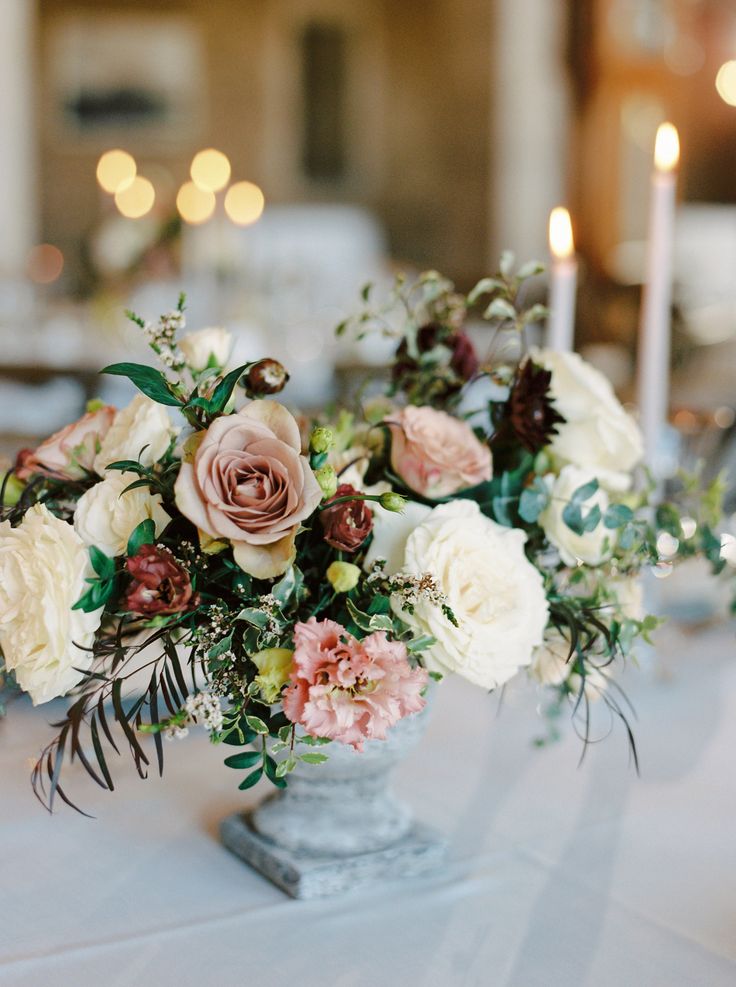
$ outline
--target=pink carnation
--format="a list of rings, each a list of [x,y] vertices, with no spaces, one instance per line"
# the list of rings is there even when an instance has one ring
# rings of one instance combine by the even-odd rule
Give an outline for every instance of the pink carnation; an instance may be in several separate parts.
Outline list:
[[[359,641],[333,620],[318,621],[312,616],[308,621],[296,624],[294,636],[295,647],[290,686],[284,694],[283,707],[290,720],[303,726],[308,734],[333,739],[362,750],[364,739],[386,739],[388,729],[404,717],[422,710],[426,702],[421,693],[427,684],[428,674],[423,668],[412,668],[408,661],[406,646],[401,642],[389,640],[385,632],[377,632]]]

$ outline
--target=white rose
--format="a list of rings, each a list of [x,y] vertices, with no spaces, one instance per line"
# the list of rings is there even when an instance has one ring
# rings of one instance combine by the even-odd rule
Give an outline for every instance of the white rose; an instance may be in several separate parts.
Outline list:
[[[541,684],[547,686],[559,686],[569,678],[576,657],[570,655],[570,641],[558,628],[549,628],[545,634],[543,643],[535,649],[532,662],[529,671],[531,676]]]
[[[216,327],[209,327],[187,334],[180,339],[179,346],[190,368],[196,372],[200,372],[210,367],[225,368],[230,358],[233,342],[231,333],[227,329]]]
[[[104,477],[107,466],[114,462],[125,460],[139,461],[143,466],[150,466],[157,462],[165,453],[175,432],[165,408],[144,395],[138,394],[129,405],[117,412],[111,426],[104,437],[94,463],[95,472]]]
[[[639,621],[643,620],[646,614],[643,585],[640,577],[636,575],[630,576],[620,576],[609,581],[607,587],[611,596],[620,615],[626,619]]]
[[[392,512],[376,506],[374,514],[373,538],[365,558],[364,565],[368,570],[380,558],[386,562],[385,571],[387,575],[393,575],[404,566],[407,540],[416,527],[432,513],[432,508],[409,500],[402,512]]]
[[[632,471],[643,456],[643,440],[639,427],[619,402],[608,379],[575,353],[534,348],[529,355],[534,361],[552,372],[550,390],[557,409],[566,421],[557,426],[558,431],[547,448],[562,464],[572,464],[592,472],[602,484],[612,490],[626,490],[630,485]]]
[[[112,558],[124,554],[131,534],[140,523],[148,518],[153,518],[157,537],[171,519],[163,508],[161,498],[158,494],[152,494],[148,488],[142,487],[122,493],[124,489],[138,478],[135,473],[110,471],[103,480],[92,487],[80,499],[75,510],[74,525],[79,536],[86,545],[93,545]]]
[[[577,535],[563,519],[563,513],[576,490],[596,478],[593,473],[570,465],[564,467],[557,478],[548,477],[547,481],[551,488],[550,502],[539,517],[539,521],[548,539],[557,549],[565,565],[574,566],[581,562],[594,566],[600,564],[606,557],[606,540],[611,541],[611,533],[601,521],[592,531]],[[583,515],[587,513],[597,504],[604,515],[610,503],[605,491],[600,488],[582,504]]]
[[[470,500],[458,500],[433,508],[407,536],[402,572],[417,576],[431,573],[457,620],[458,626],[451,624],[438,606],[425,596],[417,596],[412,615],[401,609],[399,598],[392,600],[395,612],[421,635],[430,635],[437,641],[423,653],[428,668],[442,672],[456,672],[481,687],[491,689],[505,682],[531,661],[533,649],[541,643],[548,618],[548,607],[541,574],[527,559],[524,550],[526,535],[522,530],[503,527],[482,514],[478,505]],[[393,538],[392,553],[397,554],[397,540]]]
[[[70,525],[54,516],[42,505],[35,505],[28,510],[19,526],[13,529],[8,521],[0,523],[0,645],[8,668],[14,671],[19,684],[32,698],[34,705],[64,695],[82,680],[83,674],[92,664],[91,646],[100,623],[102,608],[91,613],[71,609],[87,588],[86,578],[94,575],[86,547]]]

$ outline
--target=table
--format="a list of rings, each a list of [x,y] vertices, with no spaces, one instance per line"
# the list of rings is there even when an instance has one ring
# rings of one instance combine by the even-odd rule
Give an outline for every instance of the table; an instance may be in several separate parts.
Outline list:
[[[425,987],[578,987],[685,987],[717,987],[736,984],[736,847],[735,830],[736,672],[734,628],[719,626],[691,635],[670,627],[659,638],[665,677],[649,669],[624,677],[639,714],[640,779],[629,766],[622,730],[591,750],[578,769],[579,742],[569,732],[555,745],[536,750],[529,742],[539,732],[533,687],[510,691],[503,704],[457,679],[443,684],[424,743],[398,772],[396,783],[423,819],[443,829],[452,843],[451,861],[444,871],[404,884],[396,882],[331,900],[294,902],[231,856],[217,843],[217,822],[239,804],[250,805],[261,792],[237,793],[234,775],[221,765],[222,752],[197,735],[168,746],[165,778],[138,782],[126,761],[116,766],[117,792],[93,790],[75,770],[67,780],[99,818],[93,822],[63,810],[52,818],[42,811],[28,790],[28,757],[45,739],[48,710],[14,702],[0,728],[0,983],[1,987],[169,985],[251,984],[266,987],[371,987],[410,984]]]

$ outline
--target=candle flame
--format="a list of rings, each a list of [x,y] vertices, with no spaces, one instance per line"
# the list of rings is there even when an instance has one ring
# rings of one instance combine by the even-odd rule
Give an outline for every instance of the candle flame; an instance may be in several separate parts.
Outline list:
[[[549,225],[549,243],[551,252],[556,259],[570,259],[574,254],[574,244],[571,220],[568,210],[563,207],[556,207],[550,212]]]
[[[666,172],[672,171],[677,167],[680,151],[678,131],[673,124],[667,122],[661,124],[657,131],[655,146],[655,166],[659,171]]]

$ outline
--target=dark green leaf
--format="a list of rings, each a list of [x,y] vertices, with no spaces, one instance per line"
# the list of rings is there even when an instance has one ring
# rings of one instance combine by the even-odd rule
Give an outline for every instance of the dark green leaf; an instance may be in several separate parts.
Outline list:
[[[246,790],[256,785],[263,775],[263,768],[259,767],[245,778],[243,782],[238,786],[240,790]]]
[[[133,363],[117,363],[104,368],[101,373],[126,377],[130,379],[146,396],[159,403],[167,406],[180,407],[182,403],[171,391],[164,374],[152,367]]]
[[[107,579],[112,578],[115,574],[115,563],[113,559],[109,557],[95,546],[93,545],[89,547],[90,561],[95,572],[103,579]]]
[[[244,751],[228,757],[224,760],[224,764],[228,767],[236,769],[243,769],[251,767],[261,761],[263,754],[259,751]]]
[[[604,518],[604,526],[609,529],[614,529],[622,527],[632,521],[634,516],[633,511],[625,505],[621,504],[611,504],[606,511]]]
[[[128,541],[126,552],[128,557],[134,557],[139,550],[143,546],[155,543],[155,523],[152,518],[147,518],[140,522],[131,534]]]
[[[215,388],[210,399],[210,411],[214,414],[219,414],[226,406],[236,385],[251,364],[247,364],[241,366],[227,374]]]

